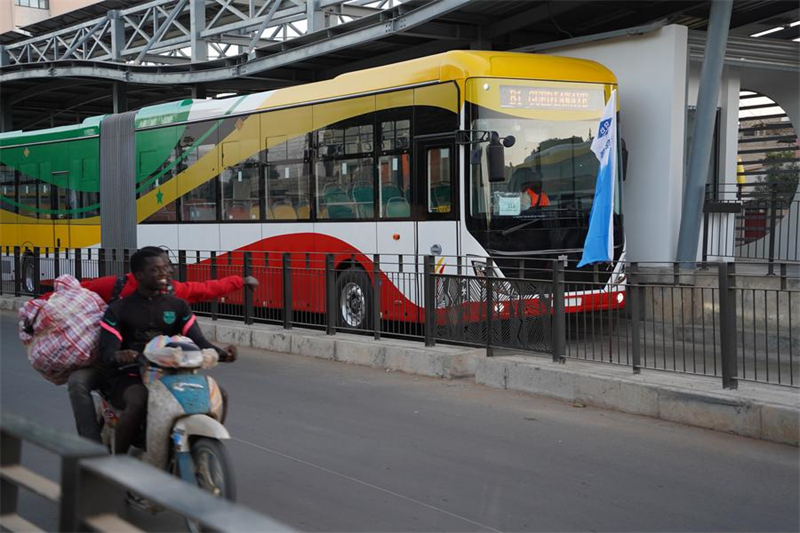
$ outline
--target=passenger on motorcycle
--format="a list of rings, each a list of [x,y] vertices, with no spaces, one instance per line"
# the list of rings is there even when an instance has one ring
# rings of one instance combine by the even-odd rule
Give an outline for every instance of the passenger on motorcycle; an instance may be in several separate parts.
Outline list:
[[[78,433],[82,437],[101,442],[100,429],[97,422],[91,391],[99,386],[100,375],[95,365],[75,370],[69,377],[67,385]],[[230,276],[216,280],[208,280],[204,282],[180,282],[172,280],[174,271],[166,251],[157,247],[143,247],[140,251],[153,252],[162,256],[168,265],[169,282],[164,290],[190,303],[212,300],[245,287],[255,288],[259,282],[253,277]],[[95,292],[107,303],[111,303],[118,298],[123,298],[135,293],[138,287],[138,281],[132,273],[128,273],[123,279],[122,286],[116,276],[108,276],[82,282],[81,286]],[[48,298],[50,293],[42,298]]]
[[[115,452],[122,454],[127,452],[135,432],[146,418],[147,400],[148,393],[140,377],[137,359],[148,342],[157,335],[182,335],[190,338],[201,348],[216,348],[221,362],[234,362],[237,355],[235,346],[229,346],[224,350],[215,347],[204,337],[187,302],[164,292],[168,287],[171,267],[163,254],[152,250],[142,249],[132,255],[129,267],[138,284],[136,292],[128,297],[116,301],[109,306],[102,320],[98,364],[100,371],[101,388],[112,404],[123,411],[116,429]]]

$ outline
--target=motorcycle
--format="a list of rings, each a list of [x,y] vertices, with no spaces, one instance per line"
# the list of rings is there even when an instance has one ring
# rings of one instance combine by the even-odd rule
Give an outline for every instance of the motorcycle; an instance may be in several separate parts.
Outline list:
[[[222,442],[231,436],[222,423],[223,399],[221,390],[214,379],[197,371],[217,365],[218,355],[213,349],[200,350],[189,338],[159,336],[149,342],[139,360],[142,380],[148,390],[148,407],[146,425],[135,438],[129,454],[155,467],[166,471],[219,497],[235,502],[235,484],[231,462]],[[102,441],[114,453],[115,431],[121,413],[98,391],[94,391],[95,408],[102,427]],[[190,531],[199,531],[199,525],[187,518]],[[148,503],[140,505],[154,512],[160,510]]]

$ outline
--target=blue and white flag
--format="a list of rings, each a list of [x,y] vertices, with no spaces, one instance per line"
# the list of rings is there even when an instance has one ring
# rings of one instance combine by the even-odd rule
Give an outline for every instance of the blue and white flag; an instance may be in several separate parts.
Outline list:
[[[612,261],[614,243],[613,220],[616,176],[617,172],[617,140],[616,90],[613,90],[600,121],[596,137],[591,144],[591,148],[600,162],[596,183],[595,194],[590,216],[588,233],[584,245],[583,255],[578,267],[601,262],[608,262]]]

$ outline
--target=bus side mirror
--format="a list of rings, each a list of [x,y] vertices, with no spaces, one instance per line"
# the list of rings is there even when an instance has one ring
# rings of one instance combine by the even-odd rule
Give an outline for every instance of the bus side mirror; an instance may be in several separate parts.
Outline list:
[[[621,138],[620,140],[621,144],[622,174],[622,180],[625,181],[627,177],[628,157],[629,152],[627,151],[625,140]]]
[[[498,133],[493,131],[487,148],[488,176],[489,182],[500,182],[505,181],[504,147],[501,143]]]

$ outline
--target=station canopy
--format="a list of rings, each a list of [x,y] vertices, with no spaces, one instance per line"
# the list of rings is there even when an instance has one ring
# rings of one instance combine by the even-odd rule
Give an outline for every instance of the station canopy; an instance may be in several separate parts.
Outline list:
[[[646,33],[666,24],[683,24],[690,29],[690,54],[701,57],[711,1],[675,1],[376,0],[156,0],[144,3],[132,0],[104,0],[87,7],[0,35],[0,97],[3,113],[11,113],[13,129],[35,129],[75,123],[87,117],[113,112],[115,97],[127,110],[185,98],[249,93],[327,79],[348,72],[456,49],[513,50],[545,53],[549,47],[628,34]],[[749,61],[776,68],[797,70],[800,47],[800,12],[797,1],[734,0],[729,45],[737,50],[730,60],[747,56]]]

